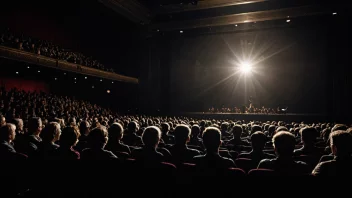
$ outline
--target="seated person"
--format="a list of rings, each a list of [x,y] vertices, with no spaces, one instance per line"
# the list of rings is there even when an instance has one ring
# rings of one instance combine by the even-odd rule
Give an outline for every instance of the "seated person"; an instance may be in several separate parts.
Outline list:
[[[121,139],[123,138],[123,133],[124,131],[122,126],[121,125],[121,124],[115,122],[115,123],[112,124],[108,130],[109,135],[109,139],[107,145],[106,144],[106,149],[112,151],[115,155],[119,155],[114,152],[124,152],[130,154],[131,154],[130,148],[126,145],[122,143]]]
[[[311,127],[306,127],[300,130],[301,137],[301,141],[303,144],[303,146],[299,149],[294,150],[294,155],[297,156],[304,155],[315,156],[320,157],[321,153],[320,151],[315,145],[316,140],[319,135],[318,131],[315,128]]]
[[[352,176],[352,156],[351,158],[352,151],[351,146],[352,148],[352,135],[345,131],[339,130],[331,133],[330,138],[330,146],[335,159],[319,163],[315,168],[312,173],[312,175],[317,176]]]
[[[80,136],[80,132],[78,131],[77,127],[73,127],[71,126],[63,129],[63,130],[60,137],[60,147],[53,152],[52,159],[57,160],[76,160],[80,159],[80,153],[73,148],[78,142],[78,140]]]
[[[241,138],[243,131],[242,127],[239,125],[235,125],[232,130],[233,138],[228,141],[227,144],[233,145],[233,150],[238,151],[240,151],[242,146],[250,146],[249,142]]]
[[[149,163],[153,164],[158,163],[165,161],[164,159],[164,155],[161,153],[157,151],[158,145],[161,139],[161,132],[159,128],[154,126],[148,126],[150,127],[146,127],[142,135],[143,146],[144,147],[133,150],[132,155],[135,159],[141,162],[145,163]]]
[[[171,146],[169,150],[171,153],[173,160],[171,161],[175,164],[186,163],[186,162],[191,163],[194,157],[201,154],[198,150],[187,148],[187,144],[190,140],[191,129],[186,125],[182,124],[177,126],[176,127],[174,131],[175,141],[175,145]]]
[[[265,146],[267,137],[265,135],[263,132],[257,131],[258,132],[254,132],[251,136],[251,139],[252,151],[251,151],[247,153],[240,153],[242,154],[238,155],[238,158],[244,158],[253,159],[251,160],[255,163],[254,164],[258,165],[261,160],[266,159],[271,159],[275,158],[275,155],[270,154],[266,153],[263,151]]]
[[[222,142],[221,139],[221,132],[218,128],[212,127],[208,127],[204,130],[203,135],[203,143],[206,149],[206,153],[207,154],[194,157],[194,163],[196,164],[200,171],[222,171],[226,170],[230,168],[236,168],[236,166],[233,160],[231,159],[225,158],[220,156],[219,153],[219,149]]]
[[[38,149],[35,156],[39,159],[48,159],[56,149],[60,146],[54,143],[60,139],[61,132],[61,128],[58,122],[51,122],[42,130],[41,134],[42,142],[38,145]]]
[[[105,126],[100,126],[95,128],[89,133],[88,140],[89,148],[83,150],[81,154],[81,159],[84,160],[105,160],[118,159],[118,157],[110,151],[104,149],[108,141],[108,133]]]
[[[293,157],[293,153],[295,146],[295,137],[289,132],[285,131],[281,131],[276,133],[273,137],[273,144],[274,148],[277,158],[273,159],[264,159],[259,163],[258,168],[269,169],[273,170],[280,175],[305,175],[310,173],[310,168],[306,163],[298,161],[294,161]]]
[[[24,155],[17,153],[13,146],[13,142],[16,136],[16,125],[7,123],[9,124],[4,123],[0,128],[0,160],[9,160],[26,159],[26,157]]]

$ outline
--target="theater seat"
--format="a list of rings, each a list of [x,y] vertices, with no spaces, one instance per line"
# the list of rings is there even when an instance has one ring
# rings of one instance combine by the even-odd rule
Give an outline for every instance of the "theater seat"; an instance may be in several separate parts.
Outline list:
[[[246,176],[246,172],[243,170],[239,168],[229,168],[228,172],[228,176],[233,177],[235,177]]]
[[[235,160],[235,164],[236,164],[238,168],[240,168],[246,172],[246,173],[252,169],[255,169],[257,165],[255,162],[250,159],[246,158],[238,158]]]
[[[248,172],[248,176],[274,176],[276,175],[274,171],[269,169],[253,169]]]

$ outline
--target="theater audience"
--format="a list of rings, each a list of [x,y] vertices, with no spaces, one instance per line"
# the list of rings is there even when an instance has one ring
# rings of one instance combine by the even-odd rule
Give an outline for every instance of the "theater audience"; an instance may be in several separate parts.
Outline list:
[[[110,160],[117,159],[119,158],[110,151],[104,149],[108,141],[108,133],[105,127],[101,126],[100,126],[95,128],[89,133],[88,140],[89,148],[83,150],[81,154],[81,159],[84,160]]]
[[[53,152],[58,148],[59,148],[59,145],[54,142],[58,141],[60,138],[61,132],[61,128],[58,122],[52,122],[45,126],[40,135],[42,139],[42,140],[38,145],[37,152],[36,150],[35,156],[36,158],[41,159],[49,159]]]
[[[293,153],[295,146],[295,138],[290,132],[284,131],[280,131],[275,134],[272,141],[273,141],[274,150],[275,150],[277,158],[273,159],[264,159],[259,163],[258,168],[274,170],[277,174],[282,175],[293,175],[291,176],[305,175],[310,173],[309,167],[306,163],[298,161],[294,161],[293,157]]]
[[[179,125],[177,125],[174,131],[175,139],[175,145],[171,146],[169,149],[170,153],[171,151],[172,158],[172,162],[177,165],[181,163],[186,163],[186,162],[190,163],[192,162],[194,157],[200,155],[201,155],[200,151],[193,149],[187,148],[187,144],[190,140],[191,129],[186,125],[182,124]]]
[[[203,143],[206,149],[206,153],[207,154],[194,157],[194,162],[198,167],[201,172],[205,171],[214,172],[218,172],[220,173],[230,168],[235,168],[236,166],[233,160],[231,159],[225,158],[220,156],[219,151],[220,145],[222,144],[221,137],[221,132],[218,128],[212,127],[207,127],[203,133]]]
[[[110,72],[114,72],[113,68],[106,68],[106,66],[91,57],[83,55],[83,54],[78,52],[74,52],[70,50],[64,49],[48,41],[40,40],[25,36],[19,36],[12,32],[8,29],[2,30],[4,28],[0,28],[0,45],[2,45],[13,48],[30,52],[35,54],[66,61],[68,62],[86,66]],[[78,69],[82,69],[79,66]]]
[[[239,154],[238,157],[239,158],[245,158],[250,159],[252,160],[254,164],[258,165],[261,160],[266,159],[271,159],[275,158],[275,155],[270,154],[266,153],[263,151],[267,140],[267,137],[262,132],[258,131],[252,134],[250,139],[251,141],[252,151]]]
[[[13,145],[13,141],[15,140],[16,134],[15,132],[16,128],[14,124],[12,124],[8,123],[0,127],[0,160],[14,160],[23,159],[26,157],[22,155],[18,153],[17,153]]]
[[[107,145],[106,144],[106,149],[112,151],[115,155],[119,155],[117,153],[125,152],[126,153],[131,154],[130,148],[126,145],[121,142],[122,136],[123,138],[123,133],[124,131],[122,126],[118,123],[113,123],[108,130],[109,135],[109,139]]]
[[[352,151],[351,146],[352,148],[352,134],[342,130],[338,130],[331,133],[330,138],[331,149],[334,156],[333,160],[322,162],[317,165],[313,171],[312,174],[316,176],[352,176],[352,156],[351,158]]]
[[[142,135],[143,147],[141,148],[135,149],[132,153],[132,157],[146,164],[154,164],[159,163],[165,161],[164,156],[163,154],[157,151],[157,148],[159,143],[161,139],[161,130],[158,128],[154,126],[150,126],[146,128],[145,129]]]
[[[51,159],[56,160],[76,160],[80,159],[80,153],[74,149],[74,147],[77,143],[80,136],[80,134],[76,127],[68,126],[70,127],[65,127],[62,131],[60,138],[60,147],[56,149],[51,157]]]

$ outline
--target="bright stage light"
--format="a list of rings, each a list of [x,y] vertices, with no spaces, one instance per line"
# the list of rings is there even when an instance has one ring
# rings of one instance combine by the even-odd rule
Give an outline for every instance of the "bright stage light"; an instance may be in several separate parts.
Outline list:
[[[243,73],[250,73],[252,70],[252,65],[248,62],[242,62],[240,66],[240,71]]]

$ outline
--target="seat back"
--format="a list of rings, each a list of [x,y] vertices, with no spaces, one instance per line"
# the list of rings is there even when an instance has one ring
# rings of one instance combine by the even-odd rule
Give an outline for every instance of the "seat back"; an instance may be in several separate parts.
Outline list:
[[[258,164],[255,164],[253,160],[246,158],[238,158],[235,160],[235,164],[236,164],[238,168],[240,168],[246,172],[246,173],[252,169],[255,169],[257,165]]]
[[[275,171],[268,169],[253,169],[248,172],[248,176],[273,176],[277,175],[275,173]]]

